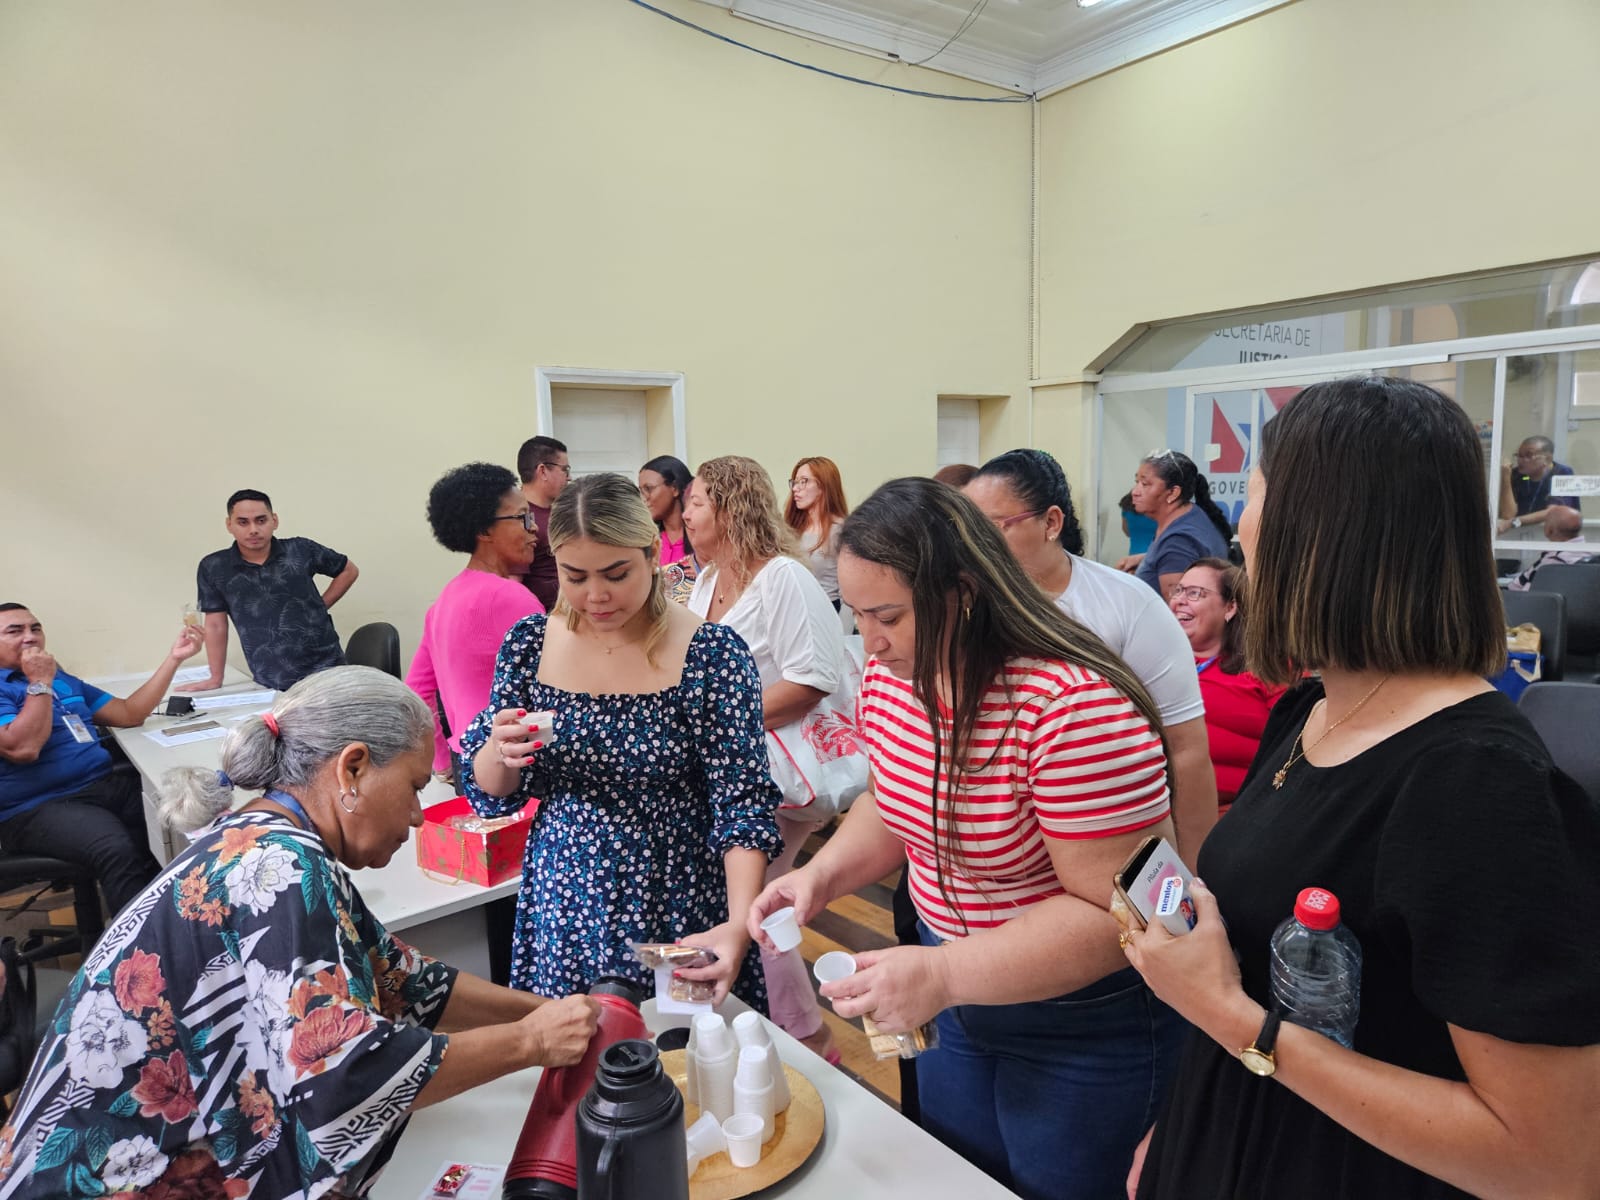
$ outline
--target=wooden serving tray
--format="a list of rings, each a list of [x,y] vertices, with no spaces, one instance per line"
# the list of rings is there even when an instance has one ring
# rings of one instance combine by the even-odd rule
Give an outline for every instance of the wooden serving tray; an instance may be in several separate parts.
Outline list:
[[[776,1115],[773,1138],[763,1146],[761,1160],[752,1168],[736,1168],[724,1151],[701,1161],[690,1181],[690,1200],[735,1200],[774,1185],[791,1174],[807,1160],[820,1142],[824,1127],[824,1107],[815,1086],[793,1066],[783,1064],[792,1100],[787,1110]],[[682,1094],[686,1088],[686,1050],[673,1050],[659,1055],[664,1069]],[[700,1117],[699,1107],[689,1103],[685,1094],[685,1128]]]

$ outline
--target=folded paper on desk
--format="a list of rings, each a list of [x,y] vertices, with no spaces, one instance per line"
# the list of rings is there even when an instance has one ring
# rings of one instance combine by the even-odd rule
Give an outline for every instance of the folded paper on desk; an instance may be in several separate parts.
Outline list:
[[[183,745],[223,737],[227,733],[227,729],[213,721],[208,720],[196,723],[192,722],[143,733],[146,738],[160,745],[167,746]]]
[[[500,818],[485,820],[482,829],[463,829],[453,818],[474,816],[470,802],[462,796],[428,807],[424,812],[424,823],[416,835],[417,862],[423,870],[452,882],[466,881],[485,886],[492,886],[520,874],[524,850],[538,802],[533,800],[503,825]]]

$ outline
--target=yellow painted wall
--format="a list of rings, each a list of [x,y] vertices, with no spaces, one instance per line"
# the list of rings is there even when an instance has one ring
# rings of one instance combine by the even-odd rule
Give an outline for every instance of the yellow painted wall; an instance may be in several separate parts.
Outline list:
[[[1552,0],[1508,7],[1499,0],[1304,0],[1050,97],[1041,103],[1040,377],[1075,376],[1135,324],[1600,251],[1595,205],[1600,192],[1600,157],[1593,154],[1600,7],[1591,0]],[[1083,472],[1088,440],[1053,445],[1040,439]],[[1069,398],[1059,426],[1084,431],[1088,426]]]
[[[722,45],[620,0],[399,0],[203,2],[73,0],[0,6],[0,372],[8,468],[0,477],[0,592],[34,605],[71,669],[100,673],[153,667],[172,637],[200,555],[224,544],[222,500],[240,485],[270,491],[288,534],[310,535],[353,556],[363,576],[335,613],[342,635],[371,618],[396,622],[409,659],[425,606],[460,563],[432,543],[422,514],[427,488],[444,469],[474,457],[509,462],[533,426],[535,365],[685,371],[690,458],[753,453],[780,478],[799,453],[835,456],[857,499],[883,478],[931,467],[938,393],[1027,396],[1029,106],[948,104],[847,85]],[[657,0],[697,22],[819,65],[934,90],[996,95],[977,85],[846,54],[735,20],[689,0]]]

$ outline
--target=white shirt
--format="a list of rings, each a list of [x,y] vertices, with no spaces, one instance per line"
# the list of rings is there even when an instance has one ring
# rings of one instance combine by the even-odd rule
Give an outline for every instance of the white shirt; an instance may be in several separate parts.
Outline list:
[[[1072,554],[1072,573],[1067,589],[1054,601],[1059,609],[1098,635],[1128,666],[1147,688],[1166,727],[1203,716],[1204,711],[1192,649],[1177,619],[1155,591],[1137,577]]]
[[[813,688],[830,695],[840,689],[846,679],[845,644],[839,616],[807,565],[782,555],[769,561],[755,576],[720,621],[738,633],[752,652],[764,689],[781,680]],[[686,605],[701,618],[707,614],[715,592],[718,567],[712,566],[698,576]]]

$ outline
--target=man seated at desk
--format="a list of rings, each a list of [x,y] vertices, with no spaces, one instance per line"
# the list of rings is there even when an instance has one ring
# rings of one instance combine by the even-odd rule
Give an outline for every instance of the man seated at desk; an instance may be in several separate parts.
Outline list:
[[[343,652],[328,610],[348,591],[360,572],[348,557],[306,538],[275,538],[279,520],[266,493],[244,488],[228,498],[226,527],[236,544],[202,558],[197,571],[198,606],[203,613],[209,677],[204,681],[184,686],[179,691],[207,691],[223,686],[230,616],[238,632],[251,675],[259,683],[282,692],[313,672],[344,663]],[[319,574],[333,580],[320,594],[314,580]]]
[[[1497,528],[1499,534],[1545,523],[1548,515],[1564,508],[1576,511],[1582,507],[1574,496],[1551,496],[1555,477],[1573,475],[1572,467],[1554,461],[1554,443],[1547,437],[1533,435],[1520,444],[1512,463],[1504,465],[1501,470]]]
[[[92,726],[133,727],[142,724],[167,690],[180,663],[194,656],[202,646],[200,630],[185,627],[152,677],[128,698],[117,698],[59,669],[54,657],[46,651],[43,626],[23,604],[0,603],[0,849],[48,856],[89,867],[98,879],[112,914],[154,879],[160,868],[149,849],[139,776],[131,772],[112,772],[112,759]]]

